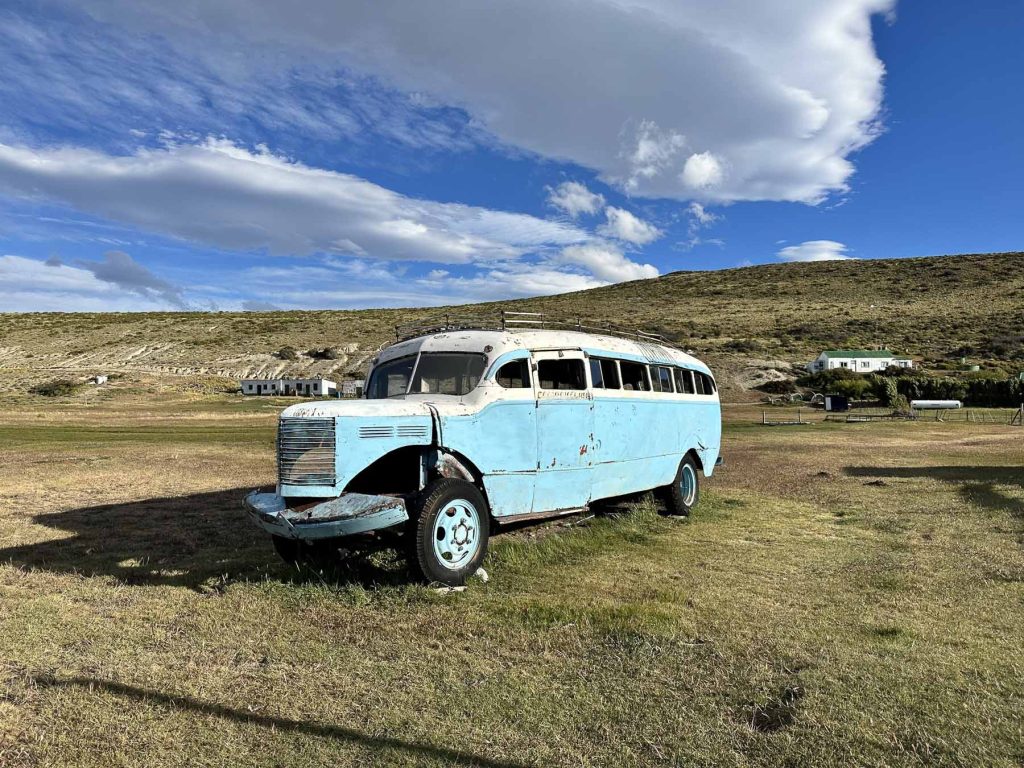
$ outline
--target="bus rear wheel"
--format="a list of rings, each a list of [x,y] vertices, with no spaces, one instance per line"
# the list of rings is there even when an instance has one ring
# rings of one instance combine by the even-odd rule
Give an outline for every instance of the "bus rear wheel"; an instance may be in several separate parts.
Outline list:
[[[452,586],[461,586],[478,570],[486,554],[489,536],[489,511],[482,493],[471,483],[459,479],[443,478],[432,482],[421,492],[415,504],[412,542],[413,556],[426,580]]]
[[[699,500],[699,478],[697,466],[692,454],[687,454],[680,463],[673,483],[662,488],[660,495],[665,504],[668,514],[678,516],[688,516]]]

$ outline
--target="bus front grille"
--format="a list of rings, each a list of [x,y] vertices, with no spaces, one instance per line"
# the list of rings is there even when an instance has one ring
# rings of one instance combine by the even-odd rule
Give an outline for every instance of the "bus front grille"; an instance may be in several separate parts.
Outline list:
[[[283,485],[302,486],[332,486],[336,483],[335,460],[335,423],[333,418],[281,418],[279,424],[277,443],[278,469],[279,482]]]

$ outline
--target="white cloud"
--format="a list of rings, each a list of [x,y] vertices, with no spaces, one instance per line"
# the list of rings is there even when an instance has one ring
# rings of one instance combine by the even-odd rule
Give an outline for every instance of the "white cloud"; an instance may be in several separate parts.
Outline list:
[[[566,181],[554,188],[549,188],[548,203],[552,206],[563,211],[573,218],[577,218],[581,214],[595,215],[605,203],[605,198],[600,194],[591,192],[583,183],[572,181]]]
[[[788,246],[778,251],[777,257],[787,262],[811,262],[837,260],[846,260],[854,258],[846,254],[847,246],[840,242],[829,240],[815,240],[804,242],[798,245]]]
[[[629,211],[611,206],[608,206],[605,211],[607,222],[598,228],[598,233],[604,236],[637,245],[642,245],[652,242],[662,236],[662,232],[657,227],[637,217]]]
[[[871,16],[891,13],[896,0],[796,0],[783,4],[744,0],[711,3],[698,0],[524,0],[514,3],[467,4],[454,0],[436,2],[313,0],[298,14],[290,4],[273,0],[215,0],[170,4],[157,0],[94,0],[88,11],[105,22],[172,38],[187,61],[201,54],[229,72],[274,61],[284,71],[314,62],[326,72],[343,65],[379,77],[403,91],[462,108],[506,144],[587,167],[640,196],[723,201],[768,199],[819,202],[828,192],[845,189],[853,168],[848,156],[877,136],[884,69],[873,48]]]
[[[703,152],[690,155],[685,162],[681,176],[682,181],[686,188],[695,192],[705,191],[720,185],[724,174],[720,160],[710,152]]]
[[[436,287],[445,295],[460,303],[494,300],[512,297],[523,297],[564,293],[606,286],[609,281],[574,272],[569,272],[554,265],[545,264],[529,265],[522,263],[506,263],[467,277],[453,277],[436,283]]]
[[[709,226],[719,221],[721,216],[708,211],[703,205],[697,202],[691,202],[687,209],[687,212],[691,219],[691,229]]]
[[[24,199],[63,203],[89,214],[210,246],[234,250],[266,249],[272,253],[302,255],[320,252],[372,256],[379,259],[460,263],[512,258],[587,241],[592,235],[571,225],[526,215],[407,197],[355,176],[314,168],[275,155],[264,149],[251,151],[224,140],[209,140],[199,144],[180,144],[120,157],[77,148],[37,150],[0,144],[0,193]]]
[[[651,264],[638,264],[626,258],[619,249],[608,243],[595,243],[591,244],[567,247],[562,251],[561,261],[583,266],[595,276],[610,283],[658,277],[659,271]]]
[[[161,293],[121,286],[116,281],[102,279],[83,261],[84,266],[69,266],[52,257],[46,263],[14,255],[2,255],[0,259],[0,311],[14,312],[41,311],[150,311],[180,308],[180,303],[169,301]]]

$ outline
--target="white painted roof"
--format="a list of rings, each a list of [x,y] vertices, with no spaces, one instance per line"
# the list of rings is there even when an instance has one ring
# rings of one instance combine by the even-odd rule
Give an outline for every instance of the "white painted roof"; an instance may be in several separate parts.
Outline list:
[[[637,356],[652,362],[673,363],[689,368],[711,373],[704,363],[680,350],[656,343],[642,342],[615,336],[564,330],[518,329],[514,330],[463,330],[443,332],[401,341],[387,347],[380,352],[378,360],[382,362],[422,352],[474,352],[487,354],[489,362],[511,350],[584,349],[595,353],[602,352],[613,355]],[[489,346],[492,350],[484,351]]]

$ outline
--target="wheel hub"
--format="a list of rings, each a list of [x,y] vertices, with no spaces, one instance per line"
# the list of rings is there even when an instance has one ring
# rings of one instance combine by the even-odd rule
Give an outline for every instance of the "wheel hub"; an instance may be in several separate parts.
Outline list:
[[[461,568],[475,556],[479,548],[479,513],[472,503],[464,499],[457,499],[450,502],[437,517],[433,547],[438,561],[442,566],[454,570]]]

